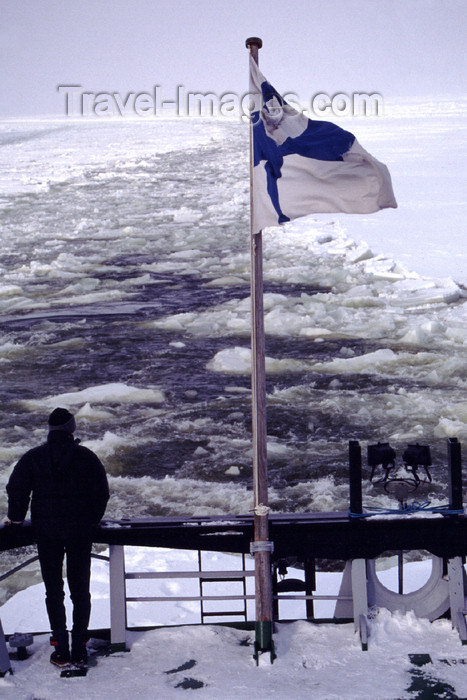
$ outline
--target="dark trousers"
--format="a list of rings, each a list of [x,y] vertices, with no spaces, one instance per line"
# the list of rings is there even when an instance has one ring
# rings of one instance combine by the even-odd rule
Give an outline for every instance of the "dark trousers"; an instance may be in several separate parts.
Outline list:
[[[46,590],[46,606],[52,632],[57,633],[63,632],[67,629],[64,599],[63,562],[66,553],[66,568],[68,585],[73,606],[73,633],[78,634],[84,634],[88,627],[91,609],[90,587],[91,543],[90,539],[74,538],[41,538],[36,539],[42,575]]]

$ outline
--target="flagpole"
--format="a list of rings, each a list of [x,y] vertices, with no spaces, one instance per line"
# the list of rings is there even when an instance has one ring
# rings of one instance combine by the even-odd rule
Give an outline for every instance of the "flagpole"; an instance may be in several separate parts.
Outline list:
[[[272,637],[272,585],[271,562],[272,542],[269,541],[267,449],[265,345],[263,299],[263,275],[262,232],[254,231],[253,220],[254,208],[253,185],[253,146],[252,123],[250,120],[250,222],[251,244],[251,305],[252,311],[251,334],[252,364],[252,430],[253,464],[254,520],[254,541],[250,547],[255,559],[255,596],[256,612],[255,635],[255,657],[258,662],[258,652],[271,651],[271,662],[274,658],[274,649]],[[254,60],[258,65],[258,53],[263,41],[255,36],[246,40],[246,46]]]

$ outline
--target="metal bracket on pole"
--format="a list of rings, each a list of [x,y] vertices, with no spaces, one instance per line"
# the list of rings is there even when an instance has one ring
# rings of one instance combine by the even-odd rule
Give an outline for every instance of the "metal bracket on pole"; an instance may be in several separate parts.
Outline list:
[[[258,552],[266,552],[273,553],[274,549],[274,543],[271,541],[255,541],[250,543],[250,554],[254,554]]]

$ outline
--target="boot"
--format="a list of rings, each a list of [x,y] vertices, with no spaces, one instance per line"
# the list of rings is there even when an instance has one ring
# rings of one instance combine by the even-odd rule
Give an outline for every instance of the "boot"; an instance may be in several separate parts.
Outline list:
[[[88,640],[88,636],[87,632],[72,632],[72,642],[71,659],[72,663],[78,665],[82,665],[86,664],[87,660],[87,653],[86,644]]]
[[[55,647],[55,651],[51,653],[50,662],[60,667],[70,663],[70,654],[68,638],[68,631],[61,631],[59,632],[53,632],[50,641],[51,646]]]

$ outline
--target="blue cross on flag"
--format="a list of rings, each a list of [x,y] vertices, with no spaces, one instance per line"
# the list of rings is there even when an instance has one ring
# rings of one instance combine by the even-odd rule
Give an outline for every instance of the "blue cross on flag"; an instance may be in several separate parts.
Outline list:
[[[251,114],[253,138],[253,199],[252,232],[256,233],[267,226],[274,226],[308,214],[319,213],[334,213],[369,214],[385,208],[396,208],[397,204],[393,193],[390,174],[386,166],[372,156],[360,146],[354,135],[327,121],[312,120],[289,105],[262,75],[254,59],[250,55],[250,93],[255,96],[255,105]]]

